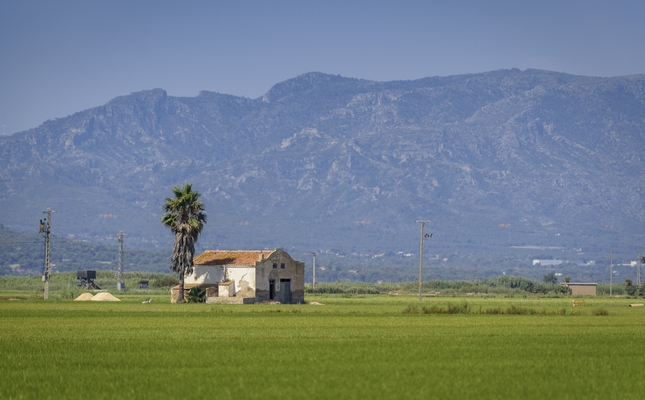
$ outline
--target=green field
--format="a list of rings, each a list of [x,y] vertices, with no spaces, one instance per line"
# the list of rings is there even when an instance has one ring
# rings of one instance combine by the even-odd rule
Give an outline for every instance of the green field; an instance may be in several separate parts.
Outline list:
[[[645,343],[645,307],[631,308],[626,305],[644,300],[600,297],[585,299],[585,307],[571,308],[571,298],[519,297],[427,297],[420,306],[415,296],[373,295],[309,295],[305,300],[323,305],[245,305],[169,304],[169,295],[156,294],[152,304],[142,304],[143,294],[118,295],[122,302],[38,301],[20,292],[0,291],[0,399],[55,399],[270,398],[345,398],[530,399],[645,399],[644,347]]]

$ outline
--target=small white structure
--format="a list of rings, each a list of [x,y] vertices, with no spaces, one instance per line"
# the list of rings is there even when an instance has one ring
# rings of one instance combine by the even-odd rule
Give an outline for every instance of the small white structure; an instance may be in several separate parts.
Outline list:
[[[206,289],[206,303],[248,303],[270,301],[278,301],[282,303],[304,303],[304,263],[295,260],[281,248],[273,250],[208,250],[194,258],[193,273],[185,277],[185,290],[198,286]]]
[[[234,297],[235,295],[235,283],[232,281],[226,281],[218,283],[217,288],[218,286],[217,292],[213,293],[218,297]]]
[[[533,261],[533,265],[550,266],[554,266],[563,264],[565,262],[562,260],[548,260],[534,259]]]
[[[575,296],[597,296],[597,283],[562,283],[561,286],[566,286],[570,288],[572,292],[571,294]]]

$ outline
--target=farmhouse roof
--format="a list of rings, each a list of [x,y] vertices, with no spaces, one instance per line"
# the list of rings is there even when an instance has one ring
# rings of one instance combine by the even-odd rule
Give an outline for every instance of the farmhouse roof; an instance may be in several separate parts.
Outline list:
[[[194,265],[216,265],[239,266],[254,266],[256,262],[261,261],[269,257],[276,250],[208,250],[193,259]]]
[[[596,283],[578,283],[570,282],[568,283],[564,282],[560,284],[562,285],[575,286],[593,286],[598,284]]]

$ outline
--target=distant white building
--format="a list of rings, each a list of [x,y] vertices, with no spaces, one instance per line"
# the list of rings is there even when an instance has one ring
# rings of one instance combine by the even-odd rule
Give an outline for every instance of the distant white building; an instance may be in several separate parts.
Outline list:
[[[533,261],[533,265],[549,266],[553,266],[563,264],[564,261],[562,260],[546,260],[534,259]]]
[[[533,259],[533,265],[549,266],[553,266],[560,265],[565,263],[568,264],[575,264],[579,266],[588,266],[595,265],[595,260],[590,260],[592,261],[585,262],[579,259],[573,260],[549,260]]]

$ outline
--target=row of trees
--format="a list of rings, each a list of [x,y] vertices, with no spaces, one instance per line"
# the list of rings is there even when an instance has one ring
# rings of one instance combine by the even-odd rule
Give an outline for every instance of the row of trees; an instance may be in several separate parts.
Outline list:
[[[549,273],[543,275],[543,282],[546,283],[557,284],[557,279],[558,279],[554,272],[549,272]],[[571,278],[567,276],[563,278],[565,283],[569,283],[571,279],[569,279]]]

